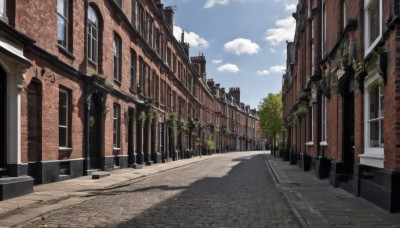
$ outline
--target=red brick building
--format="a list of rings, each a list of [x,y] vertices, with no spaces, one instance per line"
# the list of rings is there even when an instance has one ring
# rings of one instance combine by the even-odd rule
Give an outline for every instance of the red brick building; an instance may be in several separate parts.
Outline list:
[[[399,124],[398,79],[400,70],[399,53],[399,31],[400,6],[398,0],[358,0],[354,1],[344,0],[339,1],[321,0],[300,0],[296,11],[293,15],[297,22],[294,42],[288,44],[287,72],[284,76],[283,90],[284,110],[285,138],[291,150],[291,164],[297,163],[302,170],[313,170],[319,178],[329,178],[333,187],[340,187],[358,196],[362,197],[391,212],[400,212],[400,177]]]
[[[189,57],[189,45],[184,42],[184,37],[178,42],[173,35],[173,9],[162,4],[160,0],[78,0],[40,1],[0,0],[0,176],[1,200],[31,192],[33,184],[54,182],[89,174],[96,170],[135,167],[190,157],[202,153],[211,153],[237,149],[257,149],[261,143],[261,136],[256,112],[230,100],[230,95],[220,89],[210,88],[206,78],[206,61],[204,56]],[[242,146],[228,148],[229,142],[235,137]],[[229,134],[222,134],[224,126]]]

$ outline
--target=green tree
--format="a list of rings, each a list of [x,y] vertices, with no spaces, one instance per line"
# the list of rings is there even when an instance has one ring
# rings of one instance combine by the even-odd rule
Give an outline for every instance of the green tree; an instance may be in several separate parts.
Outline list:
[[[273,147],[273,152],[275,152],[275,146],[277,143],[277,136],[281,134],[282,130],[282,93],[280,92],[277,94],[269,93],[267,97],[262,100],[259,105],[259,109],[260,127],[263,132],[272,139]]]

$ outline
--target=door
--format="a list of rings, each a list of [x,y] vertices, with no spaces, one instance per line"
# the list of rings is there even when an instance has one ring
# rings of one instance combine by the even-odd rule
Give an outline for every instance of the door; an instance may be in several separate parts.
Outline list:
[[[0,120],[0,177],[7,168],[7,143],[6,138],[7,130],[6,132],[7,126],[6,127],[7,119],[6,121],[7,116],[7,106],[6,102],[7,88],[6,84],[7,84],[6,78],[7,76],[4,70],[0,67]]]
[[[351,93],[344,97],[343,98],[343,154],[344,170],[345,174],[347,174],[351,176],[353,174],[354,156],[354,93]]]
[[[134,148],[134,118],[135,118],[133,109],[129,109],[128,112],[129,119],[128,128],[128,150],[129,164],[131,164],[135,163]]]
[[[102,132],[101,123],[102,104],[99,94],[93,93],[91,99],[91,104],[89,110],[89,149],[90,165],[90,169],[101,169],[101,142],[102,144],[101,135]]]

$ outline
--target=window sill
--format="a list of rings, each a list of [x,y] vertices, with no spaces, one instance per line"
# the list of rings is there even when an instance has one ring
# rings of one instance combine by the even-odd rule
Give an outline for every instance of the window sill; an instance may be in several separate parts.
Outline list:
[[[130,93],[132,93],[136,94],[137,92],[137,90],[131,87],[129,89]]]
[[[63,147],[59,147],[59,151],[72,151],[73,149],[74,148]]]
[[[119,81],[114,78],[114,83],[118,85],[119,86],[121,86],[122,82],[121,84],[121,81]]]
[[[92,60],[91,59],[87,59],[88,63],[91,65],[93,66],[91,67],[97,68],[98,64]]]
[[[311,141],[304,144],[307,146],[313,146],[315,144],[313,143],[315,142]]]
[[[60,52],[63,54],[67,57],[71,59],[71,60],[75,60],[76,59],[75,55],[74,55],[62,46],[58,44],[57,45],[57,46]]]
[[[318,144],[321,146],[328,146],[328,143],[325,141],[323,141]]]
[[[360,154],[359,156],[360,160],[360,164],[376,167],[380,168],[384,168],[384,155],[372,154]]]

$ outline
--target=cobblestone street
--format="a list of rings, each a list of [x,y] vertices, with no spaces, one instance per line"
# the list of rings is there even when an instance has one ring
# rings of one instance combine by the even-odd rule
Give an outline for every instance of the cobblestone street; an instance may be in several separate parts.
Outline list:
[[[268,227],[300,227],[285,198],[275,185],[266,165],[265,157],[262,152],[241,152],[227,154],[214,159],[167,171],[126,185],[122,187],[101,192],[94,197],[84,202],[49,213],[20,225],[17,227],[37,227],[41,224],[45,224],[49,227]]]

